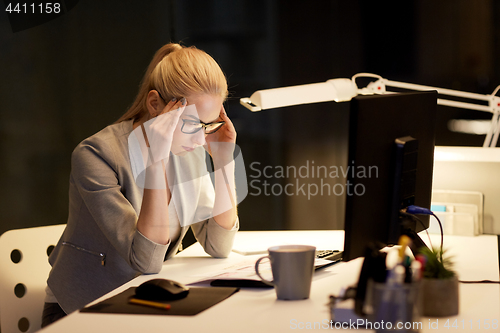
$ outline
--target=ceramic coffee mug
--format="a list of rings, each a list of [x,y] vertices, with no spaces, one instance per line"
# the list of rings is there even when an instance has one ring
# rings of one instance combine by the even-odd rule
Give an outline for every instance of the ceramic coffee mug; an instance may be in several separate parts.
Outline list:
[[[262,281],[270,285],[274,286],[278,299],[283,300],[297,300],[309,298],[312,279],[314,271],[315,252],[316,248],[314,246],[302,245],[284,245],[280,246],[275,246],[268,249],[269,255],[258,259],[255,265],[255,271]],[[259,263],[266,258],[270,259],[273,281],[269,281],[263,278],[259,272]]]

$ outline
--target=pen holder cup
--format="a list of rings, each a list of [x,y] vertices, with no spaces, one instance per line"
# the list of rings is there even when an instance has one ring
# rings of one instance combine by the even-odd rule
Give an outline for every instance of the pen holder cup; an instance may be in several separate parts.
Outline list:
[[[419,332],[424,324],[420,321],[422,305],[420,289],[420,282],[389,285],[384,283],[375,283],[371,280],[368,285],[367,296],[365,303],[365,312],[368,313],[368,321],[372,322],[377,333],[384,332],[391,332],[410,333]]]

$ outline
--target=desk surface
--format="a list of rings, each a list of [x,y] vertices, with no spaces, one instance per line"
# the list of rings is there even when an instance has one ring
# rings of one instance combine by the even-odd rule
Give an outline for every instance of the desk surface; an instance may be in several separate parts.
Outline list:
[[[244,289],[217,305],[193,317],[173,316],[98,314],[76,312],[46,328],[40,332],[166,332],[285,332],[305,330],[308,324],[319,330],[324,329],[331,319],[327,304],[329,294],[338,294],[341,288],[354,284],[357,280],[362,260],[357,259],[349,262],[337,264],[315,274],[309,299],[297,301],[278,301],[273,289],[260,290],[252,289]],[[436,329],[429,327],[429,322],[436,326],[436,318],[422,318],[424,332],[448,331],[475,332],[485,329],[488,323],[491,331],[500,331],[500,285],[476,285],[460,284],[460,312],[458,316],[450,317],[449,330],[444,326],[448,318],[440,318]],[[467,280],[499,279],[497,236],[482,235],[477,237],[445,236],[445,245],[455,257],[456,266],[460,279]],[[141,276],[118,288],[101,299],[106,298],[155,277],[172,279],[186,284],[196,280],[195,275],[221,268],[240,261],[260,257],[261,255],[245,256],[235,253],[224,259],[211,258],[203,252],[198,242],[165,263],[161,272],[156,275]],[[320,248],[326,242],[333,240],[332,246],[342,247],[343,231],[302,232],[298,231],[274,232],[239,232],[235,242],[236,248],[261,239],[274,244],[297,242],[298,237],[302,237],[302,244],[317,244]],[[439,238],[431,235],[432,243],[438,246]],[[497,324],[497,330],[491,330],[494,319]],[[459,329],[451,327],[456,319]]]

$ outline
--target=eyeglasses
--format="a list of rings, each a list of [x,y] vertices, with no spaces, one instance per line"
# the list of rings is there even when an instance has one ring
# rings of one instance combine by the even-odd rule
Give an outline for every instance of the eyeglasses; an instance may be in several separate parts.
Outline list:
[[[183,123],[182,128],[181,126],[181,131],[186,134],[193,134],[199,131],[203,128],[205,134],[212,134],[219,130],[225,123],[224,121],[219,122],[205,123],[201,121],[197,121],[188,119],[182,119]]]

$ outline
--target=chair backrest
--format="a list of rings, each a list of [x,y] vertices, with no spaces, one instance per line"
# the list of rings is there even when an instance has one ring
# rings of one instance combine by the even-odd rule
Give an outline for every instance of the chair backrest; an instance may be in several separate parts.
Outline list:
[[[46,282],[50,268],[48,261],[48,256],[60,238],[66,225],[56,225],[12,230],[6,232],[0,236],[0,331],[5,333],[16,332],[34,332],[40,329],[45,293]]]

